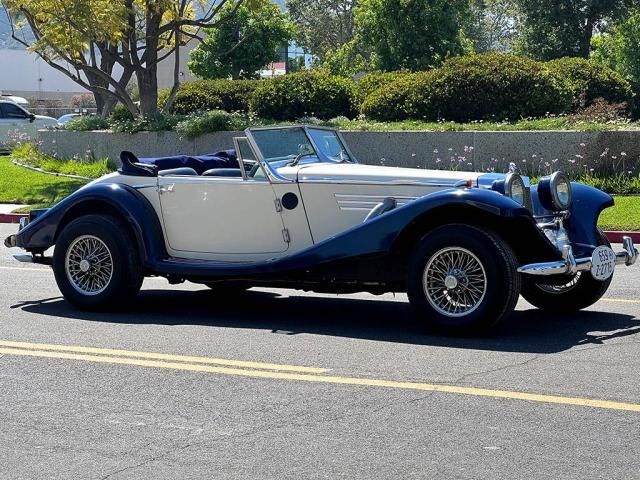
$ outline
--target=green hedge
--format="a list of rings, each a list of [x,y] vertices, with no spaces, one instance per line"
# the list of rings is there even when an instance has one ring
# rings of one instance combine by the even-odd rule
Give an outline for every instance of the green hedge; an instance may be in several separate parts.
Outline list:
[[[571,98],[562,85],[542,64],[527,58],[504,54],[486,54],[454,58],[448,61],[435,73],[433,89],[434,104],[440,118],[459,122],[483,120],[517,120],[523,118],[543,116],[548,113],[557,114],[567,111],[571,102]]]
[[[442,120],[465,122],[483,120],[500,121],[542,116],[548,113],[563,113],[570,108],[572,98],[564,85],[542,64],[526,58],[504,54],[484,54],[453,58],[436,70],[403,76],[394,82],[384,85],[368,95],[362,106],[363,113],[372,119],[388,121],[411,119],[431,121]]]
[[[411,75],[411,73],[407,71],[384,72],[376,71],[367,74],[357,82],[356,98],[358,105],[362,104],[368,96],[386,86],[402,80]]]
[[[384,121],[398,121],[409,119],[432,121],[443,120],[462,122],[484,120],[503,121],[570,112],[592,105],[599,97],[612,104],[632,102],[633,96],[631,86],[614,71],[583,59],[565,58],[544,63],[513,55],[492,53],[453,58],[447,61],[443,66],[428,73],[423,72],[411,74],[405,72],[377,73],[365,76],[358,87],[362,113],[372,119]]]
[[[202,80],[183,83],[175,98],[171,113],[185,115],[200,112],[215,110],[223,110],[229,112],[248,112],[250,99],[258,86],[270,81],[238,80]],[[165,89],[160,92],[159,102],[160,106],[164,106],[171,90]]]
[[[437,121],[438,113],[434,100],[434,88],[435,71],[410,74],[404,74],[391,82],[381,83],[379,87],[367,95],[361,106],[361,111],[366,117],[380,121],[401,121],[410,119],[428,121]]]
[[[356,115],[355,100],[355,85],[353,81],[342,77],[334,76],[322,71],[306,71],[279,77],[271,81],[260,83],[251,100],[251,110],[260,117],[276,120],[293,120],[304,117],[313,116],[324,120],[340,116],[352,118]]]
[[[565,57],[545,63],[551,72],[559,81],[563,82],[572,96],[573,109],[577,110],[593,104],[596,99],[601,98],[610,103],[630,103],[633,96],[631,85],[618,73],[606,67],[581,58]]]

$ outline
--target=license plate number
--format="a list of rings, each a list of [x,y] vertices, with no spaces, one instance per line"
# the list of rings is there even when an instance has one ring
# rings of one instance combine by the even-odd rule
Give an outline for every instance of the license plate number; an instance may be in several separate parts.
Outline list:
[[[616,264],[616,256],[611,248],[604,246],[599,246],[594,251],[592,255],[592,261],[591,274],[595,280],[604,281],[613,275]]]

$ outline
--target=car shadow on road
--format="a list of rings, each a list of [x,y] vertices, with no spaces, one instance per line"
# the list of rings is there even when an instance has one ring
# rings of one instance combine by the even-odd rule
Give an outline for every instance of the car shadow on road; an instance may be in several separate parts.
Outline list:
[[[308,334],[343,337],[398,343],[500,351],[536,353],[552,353],[566,350],[577,345],[601,344],[615,338],[640,334],[640,320],[632,315],[602,311],[585,311],[572,314],[543,313],[535,309],[516,311],[511,319],[497,329],[489,336],[481,338],[465,338],[447,337],[431,334],[420,327],[409,304],[405,302],[374,298],[366,299],[341,296],[330,297],[306,296],[282,296],[275,291],[252,290],[232,298],[219,298],[210,290],[190,291],[144,290],[123,311],[103,312],[91,312],[81,311],[59,297],[21,303],[13,306],[35,314],[97,322],[129,324],[170,325],[198,325],[222,328],[267,329],[277,334],[291,335]],[[607,305],[601,305],[603,311]]]

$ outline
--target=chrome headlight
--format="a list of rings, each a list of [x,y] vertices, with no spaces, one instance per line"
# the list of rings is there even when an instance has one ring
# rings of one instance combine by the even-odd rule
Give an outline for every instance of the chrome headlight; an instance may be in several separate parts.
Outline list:
[[[538,194],[540,202],[545,209],[551,211],[563,211],[568,210],[571,206],[573,201],[571,184],[567,175],[561,172],[556,172],[550,176],[543,177],[538,184]]]
[[[505,183],[505,194],[511,198],[519,204],[525,207],[526,201],[526,189],[524,181],[520,175],[511,173],[506,176]]]

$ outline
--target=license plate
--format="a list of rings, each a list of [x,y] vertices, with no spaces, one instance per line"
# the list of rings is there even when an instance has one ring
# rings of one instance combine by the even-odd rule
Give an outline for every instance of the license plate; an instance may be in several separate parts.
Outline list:
[[[593,278],[599,281],[605,281],[613,275],[616,264],[616,256],[612,249],[606,246],[598,246],[593,252],[592,259],[591,274]]]

